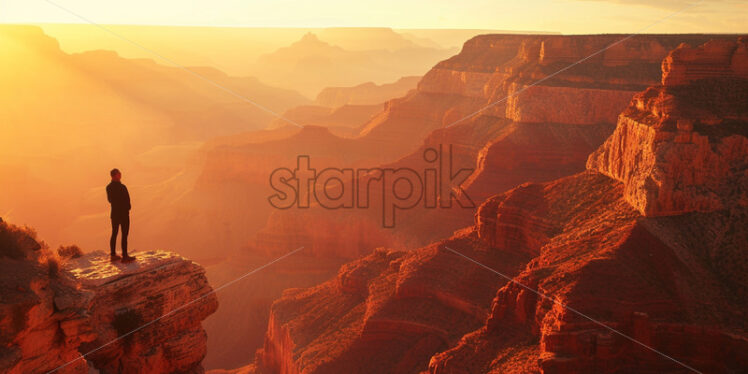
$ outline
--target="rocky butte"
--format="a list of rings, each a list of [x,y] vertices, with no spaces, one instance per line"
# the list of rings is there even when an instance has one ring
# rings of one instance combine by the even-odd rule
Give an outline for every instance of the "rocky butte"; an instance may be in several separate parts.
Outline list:
[[[365,372],[398,373],[733,373],[748,368],[747,266],[745,247],[748,237],[748,154],[746,144],[748,79],[744,76],[745,39],[709,42],[698,47],[679,46],[663,60],[663,81],[636,95],[618,119],[614,133],[589,158],[586,171],[545,183],[527,183],[487,199],[476,212],[474,224],[446,239],[412,251],[381,249],[342,267],[336,277],[315,287],[288,290],[273,304],[264,346],[257,354],[255,365],[244,368],[243,372],[316,373]]]
[[[624,183],[624,195],[627,201],[642,214],[648,216],[672,215],[696,211],[707,212],[725,209],[733,204],[746,204],[748,198],[745,188],[748,175],[748,129],[744,125],[748,120],[748,93],[744,84],[748,78],[748,39],[741,37],[738,41],[716,40],[695,48],[683,44],[671,52],[662,64],[662,83],[636,95],[631,105],[619,118],[619,124],[612,136],[589,159],[588,168],[596,170]]]
[[[42,247],[31,231],[0,222],[0,311],[0,373],[89,373],[91,369],[103,373],[141,372],[156,373],[203,373],[201,362],[206,353],[206,334],[200,322],[217,309],[218,304],[201,266],[172,253],[161,251],[139,252],[137,262],[129,264],[110,263],[108,254],[98,252],[63,258]]]

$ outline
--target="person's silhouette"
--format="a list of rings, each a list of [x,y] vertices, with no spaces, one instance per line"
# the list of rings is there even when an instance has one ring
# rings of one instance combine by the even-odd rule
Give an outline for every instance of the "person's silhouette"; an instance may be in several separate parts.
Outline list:
[[[122,262],[131,262],[135,260],[135,257],[129,256],[127,250],[127,240],[130,222],[129,217],[129,212],[131,208],[129,193],[125,185],[121,183],[121,173],[117,168],[110,170],[111,181],[106,188],[108,201],[111,205],[111,213],[110,215],[112,227],[112,231],[110,241],[110,248],[111,260],[114,261],[121,258]],[[122,231],[121,248],[122,246],[122,257],[116,255],[116,243],[119,227],[121,227]]]

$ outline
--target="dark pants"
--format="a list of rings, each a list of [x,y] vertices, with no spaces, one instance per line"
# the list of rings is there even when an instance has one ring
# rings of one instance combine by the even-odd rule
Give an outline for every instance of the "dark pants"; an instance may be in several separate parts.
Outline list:
[[[122,217],[111,217],[112,228],[112,232],[110,240],[110,246],[111,254],[114,255],[116,254],[116,241],[118,232],[120,225],[122,229],[122,236],[121,240],[122,254],[123,256],[127,256],[127,239],[129,231],[129,224],[130,226],[129,216]]]

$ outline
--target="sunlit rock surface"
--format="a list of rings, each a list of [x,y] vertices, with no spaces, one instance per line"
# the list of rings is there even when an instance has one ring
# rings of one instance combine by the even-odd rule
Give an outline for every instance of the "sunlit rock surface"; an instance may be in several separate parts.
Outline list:
[[[82,343],[94,340],[96,336],[88,323],[88,313],[81,301],[86,297],[59,273],[56,266],[50,267],[42,261],[43,250],[32,231],[16,227],[0,221],[0,372],[13,374],[42,373],[59,368],[58,373],[88,373],[87,361],[81,358],[78,348]]]
[[[627,201],[645,216],[675,215],[694,211],[708,212],[748,203],[748,75],[740,68],[748,64],[745,38],[737,41],[713,41],[696,48],[682,46],[672,52],[663,62],[663,84],[652,87],[635,96],[628,108],[621,115],[615,132],[588,160],[588,168],[599,171],[623,182]]]

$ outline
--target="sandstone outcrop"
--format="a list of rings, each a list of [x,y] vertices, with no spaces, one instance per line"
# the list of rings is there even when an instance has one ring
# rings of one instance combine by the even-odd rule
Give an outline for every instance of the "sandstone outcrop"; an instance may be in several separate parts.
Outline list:
[[[489,273],[478,271],[467,262],[457,263],[438,244],[413,252],[395,251],[380,249],[362,259],[342,267],[336,278],[314,288],[288,290],[273,305],[264,348],[258,352],[258,367],[279,373],[352,372],[389,372],[393,373],[416,372],[425,368],[431,355],[453,344],[460,336],[471,330],[485,318],[491,295],[486,288],[473,286],[483,283],[496,284]],[[466,233],[447,241],[447,245],[465,249],[470,248],[471,253],[511,274],[526,260],[526,255],[516,252],[488,253],[486,247],[482,247],[473,233]]]
[[[0,222],[0,237],[8,238],[10,233],[16,233],[14,242],[0,239],[3,252],[10,246],[23,248],[23,255],[5,259],[0,253],[0,286],[3,292],[0,301],[2,334],[0,338],[0,370],[4,373],[88,373],[90,368],[102,373],[140,372],[159,373],[202,373],[201,362],[205,355],[207,338],[200,322],[217,309],[217,300],[206,278],[202,267],[173,253],[160,251],[139,252],[137,261],[129,264],[111,263],[108,254],[97,252],[74,258],[59,258],[52,255],[38,243],[30,233]]]
[[[77,349],[82,343],[93,341],[96,337],[88,324],[86,309],[77,303],[69,300],[79,300],[82,296],[73,285],[60,281],[57,262],[48,263],[45,258],[47,254],[43,253],[41,244],[37,242],[33,231],[16,227],[0,221],[0,372],[12,374],[33,373],[44,373],[64,365],[58,373],[88,373],[88,367],[85,360],[77,360],[81,355]]]
[[[86,357],[96,368],[105,373],[126,372],[173,373],[201,372],[201,360],[205,357],[207,336],[201,325],[202,321],[217,309],[218,303],[202,267],[171,252],[157,251],[137,252],[138,261],[131,264],[112,264],[106,253],[93,253],[70,261],[64,268],[80,286],[81,290],[89,294],[89,323],[97,338],[81,346],[82,353],[96,349],[105,344],[111,343]]]
[[[673,86],[686,85],[702,79],[711,79],[729,77],[748,79],[748,37],[742,37],[737,40],[713,40],[700,46],[693,48],[687,44],[683,44],[669,54],[662,64],[663,68],[662,85],[667,86]]]
[[[589,157],[587,167],[624,182],[626,200],[645,216],[675,215],[694,211],[705,212],[724,209],[735,204],[748,205],[748,86],[748,76],[737,67],[748,64],[745,38],[736,42],[720,40],[707,43],[697,49],[681,46],[673,51],[663,62],[663,84],[649,89],[635,96],[629,107],[620,116],[617,128],[605,144]]]

